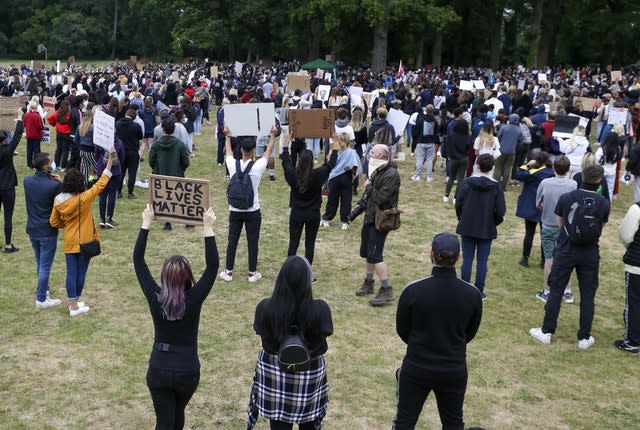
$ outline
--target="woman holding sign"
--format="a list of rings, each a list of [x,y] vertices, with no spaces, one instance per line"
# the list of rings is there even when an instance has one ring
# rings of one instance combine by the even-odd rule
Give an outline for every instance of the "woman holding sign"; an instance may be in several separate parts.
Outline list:
[[[155,281],[145,261],[145,254],[149,230],[154,218],[152,210],[148,204],[142,214],[142,225],[134,248],[133,259],[136,275],[149,307],[155,328],[153,348],[151,354],[146,378],[156,414],[156,429],[180,429],[184,427],[185,416],[184,411],[199,383],[200,375],[200,364],[197,352],[197,339],[200,313],[202,305],[214,284],[219,263],[219,258],[213,228],[216,217],[211,207],[203,214],[205,257],[206,267],[199,280],[195,282],[189,262],[185,257],[176,255],[167,258],[163,263],[160,274],[160,285]]]

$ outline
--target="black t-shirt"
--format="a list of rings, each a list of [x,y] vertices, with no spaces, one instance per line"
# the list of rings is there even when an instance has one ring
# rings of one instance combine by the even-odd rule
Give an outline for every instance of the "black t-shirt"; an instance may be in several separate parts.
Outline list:
[[[598,214],[603,224],[607,222],[610,210],[610,201],[595,192],[587,191],[583,189],[578,189],[564,194],[559,199],[555,208],[555,214],[563,218],[566,224],[569,214],[572,210],[572,206],[576,200],[586,197],[592,197],[596,199],[596,205],[598,210]],[[556,249],[558,252],[567,251],[574,247],[597,246],[599,245],[578,245],[570,241],[566,229],[562,228],[559,235]]]

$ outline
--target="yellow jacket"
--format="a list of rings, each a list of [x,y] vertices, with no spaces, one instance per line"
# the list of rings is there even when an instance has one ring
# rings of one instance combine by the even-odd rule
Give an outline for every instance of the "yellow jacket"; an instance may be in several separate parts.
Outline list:
[[[111,172],[105,168],[99,180],[89,189],[79,194],[61,193],[57,195],[54,201],[54,206],[50,218],[50,223],[53,228],[63,228],[64,244],[64,253],[80,253],[80,243],[85,243],[95,239],[100,240],[93,218],[93,211],[92,204],[95,199],[102,191],[106,186],[111,176]]]

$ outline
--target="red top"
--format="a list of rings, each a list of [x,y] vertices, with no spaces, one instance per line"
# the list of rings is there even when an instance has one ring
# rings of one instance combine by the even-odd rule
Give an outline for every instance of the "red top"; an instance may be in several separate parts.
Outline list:
[[[56,127],[56,133],[58,134],[71,135],[71,130],[69,125],[70,113],[67,114],[66,123],[61,123],[57,122],[58,113],[56,111],[51,114],[46,118],[49,124]]]
[[[43,127],[44,127],[42,118],[37,111],[28,111],[23,117],[23,123],[26,133],[26,140],[41,140],[41,135]]]

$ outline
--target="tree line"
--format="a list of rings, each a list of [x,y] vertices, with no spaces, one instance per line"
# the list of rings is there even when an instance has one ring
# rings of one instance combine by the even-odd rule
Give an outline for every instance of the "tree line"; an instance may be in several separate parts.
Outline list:
[[[375,71],[402,60],[405,65],[419,67],[430,64],[436,67],[443,65],[488,66],[496,69],[501,66],[519,64],[531,67],[560,64],[586,65],[591,64],[625,66],[640,61],[640,45],[634,42],[640,37],[640,10],[636,0],[454,0],[296,0],[111,0],[88,2],[82,0],[5,0],[4,18],[0,23],[0,56],[33,59],[74,57],[81,59],[127,58],[131,55],[156,60],[180,61],[190,56],[222,61],[271,61],[297,59],[303,61],[328,55],[347,64],[370,64]]]

